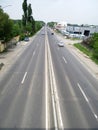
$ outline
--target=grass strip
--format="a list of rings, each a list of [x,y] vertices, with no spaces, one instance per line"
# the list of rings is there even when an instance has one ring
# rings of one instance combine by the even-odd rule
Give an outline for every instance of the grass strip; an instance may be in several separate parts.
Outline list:
[[[93,56],[93,52],[91,51],[86,47],[79,43],[75,43],[77,44],[74,44],[74,46],[84,53],[88,56],[89,56],[89,58],[93,60],[97,65],[98,63],[98,59],[95,59],[97,58]]]

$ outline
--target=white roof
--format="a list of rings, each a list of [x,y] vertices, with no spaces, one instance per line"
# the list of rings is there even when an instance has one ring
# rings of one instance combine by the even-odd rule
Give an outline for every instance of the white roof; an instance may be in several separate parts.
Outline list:
[[[65,22],[58,22],[58,24],[63,26],[67,26],[67,23]]]

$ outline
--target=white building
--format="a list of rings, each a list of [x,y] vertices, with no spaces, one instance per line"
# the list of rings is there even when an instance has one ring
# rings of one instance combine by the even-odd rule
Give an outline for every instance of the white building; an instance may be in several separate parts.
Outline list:
[[[98,26],[93,26],[95,25],[91,26],[93,25],[79,25],[71,24],[67,24],[66,31],[70,32],[71,33],[78,34],[82,34],[86,36],[89,36],[93,34],[94,33],[98,33]]]
[[[60,30],[65,30],[67,26],[67,23],[65,22],[58,22],[55,26],[56,29],[62,31]]]

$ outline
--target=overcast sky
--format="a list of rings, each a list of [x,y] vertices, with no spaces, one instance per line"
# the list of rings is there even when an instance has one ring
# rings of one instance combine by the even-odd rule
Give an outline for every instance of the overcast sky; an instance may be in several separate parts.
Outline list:
[[[98,25],[98,0],[27,0],[28,4],[31,3],[32,5],[33,15],[36,21],[37,20],[42,20],[46,22],[53,21],[58,21],[56,22],[64,21],[68,23],[81,24],[93,24]],[[2,9],[6,12],[9,14],[10,18],[15,19],[21,19],[23,13],[22,8],[22,6],[23,0],[0,0],[0,4],[3,8],[4,7],[8,5],[12,5]]]

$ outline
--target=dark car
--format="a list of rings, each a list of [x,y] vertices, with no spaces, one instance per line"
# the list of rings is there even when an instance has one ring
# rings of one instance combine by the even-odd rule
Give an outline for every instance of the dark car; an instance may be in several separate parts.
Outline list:
[[[52,35],[54,35],[53,31],[51,34]]]
[[[24,40],[25,41],[29,41],[29,37],[25,37]]]

